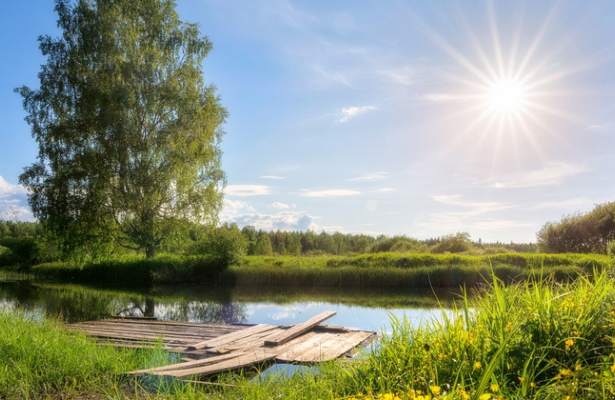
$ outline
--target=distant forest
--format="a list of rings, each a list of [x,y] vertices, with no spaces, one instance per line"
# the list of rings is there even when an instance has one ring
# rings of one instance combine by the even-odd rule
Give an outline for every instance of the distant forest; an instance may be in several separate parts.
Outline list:
[[[615,254],[615,202],[598,205],[591,212],[564,217],[560,222],[547,222],[538,233],[536,243],[507,243],[501,242],[485,243],[480,240],[472,240],[468,233],[460,233],[434,238],[421,240],[405,236],[394,236],[319,232],[309,231],[263,231],[250,226],[240,228],[234,224],[224,224],[216,228],[192,224],[185,225],[179,234],[171,236],[164,241],[161,247],[162,252],[181,254],[200,254],[205,253],[222,242],[232,242],[241,249],[241,254],[254,255],[340,255],[364,253],[395,252],[465,253],[476,254],[486,254],[506,252],[551,252],[604,253]],[[52,258],[54,242],[38,222],[25,222],[0,221],[0,245],[22,253],[35,252],[48,254],[44,258]],[[111,246],[113,253],[125,251],[119,246]]]

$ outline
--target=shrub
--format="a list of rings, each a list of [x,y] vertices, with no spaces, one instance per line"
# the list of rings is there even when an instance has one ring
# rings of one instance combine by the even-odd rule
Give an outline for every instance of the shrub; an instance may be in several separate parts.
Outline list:
[[[193,246],[191,250],[191,254],[202,255],[206,255],[212,258],[222,265],[227,266],[239,262],[246,252],[247,246],[246,240],[241,233],[236,227],[224,227],[213,230]]]
[[[459,253],[468,251],[472,249],[473,245],[470,239],[469,234],[465,233],[456,233],[458,234],[446,236],[439,239],[438,243],[432,247],[431,251],[435,253]]]

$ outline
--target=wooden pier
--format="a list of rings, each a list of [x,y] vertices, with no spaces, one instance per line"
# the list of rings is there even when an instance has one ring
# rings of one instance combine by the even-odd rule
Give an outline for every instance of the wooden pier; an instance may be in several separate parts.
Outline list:
[[[162,345],[167,351],[180,353],[185,362],[145,370],[133,371],[135,375],[153,375],[177,377],[204,376],[270,362],[299,363],[317,363],[331,360],[352,354],[357,348],[370,342],[377,336],[375,332],[320,325],[324,321],[336,314],[332,312],[323,312],[302,323],[292,326],[283,326],[264,324],[251,325],[243,324],[208,324],[157,320],[152,318],[116,318],[82,322],[69,325],[71,329],[80,331],[102,343],[119,347],[140,348],[151,348]]]

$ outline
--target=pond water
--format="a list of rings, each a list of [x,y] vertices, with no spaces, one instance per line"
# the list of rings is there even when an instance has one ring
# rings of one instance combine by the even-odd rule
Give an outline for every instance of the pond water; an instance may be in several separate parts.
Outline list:
[[[457,295],[450,291],[411,290],[407,291],[325,288],[298,288],[252,287],[216,288],[202,285],[196,286],[179,285],[155,287],[147,289],[119,289],[36,281],[25,277],[0,275],[0,309],[19,309],[39,317],[48,316],[59,318],[67,322],[90,320],[114,315],[137,316],[154,316],[160,319],[200,322],[239,323],[264,323],[286,325],[298,323],[322,311],[329,310],[336,311],[336,316],[326,322],[329,324],[385,332],[389,331],[391,317],[406,318],[414,325],[419,325],[442,317],[443,308]]]

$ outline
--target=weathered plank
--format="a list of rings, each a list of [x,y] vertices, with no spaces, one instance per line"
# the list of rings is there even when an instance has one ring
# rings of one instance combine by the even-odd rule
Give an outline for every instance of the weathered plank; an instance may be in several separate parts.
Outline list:
[[[325,311],[313,317],[302,323],[293,326],[285,331],[281,333],[276,337],[267,339],[265,342],[265,346],[277,346],[287,342],[296,337],[301,335],[306,332],[318,325],[325,320],[333,317],[336,313],[332,311]]]
[[[244,354],[243,352],[237,352],[196,360],[192,360],[180,363],[174,364],[158,367],[146,369],[138,370],[130,372],[131,375],[137,375],[152,374],[167,371],[175,371],[205,366],[236,358]]]
[[[225,371],[243,368],[268,361],[273,360],[277,354],[273,351],[268,351],[263,349],[259,349],[250,353],[224,361],[209,365],[193,368],[169,370],[152,373],[155,375],[178,377],[182,377],[196,375],[202,376],[220,373]]]
[[[277,328],[277,326],[264,324],[259,324],[245,329],[223,335],[216,338],[207,340],[194,344],[189,347],[190,350],[196,350],[203,349],[209,347],[215,347],[224,345],[245,337],[259,333]]]
[[[276,360],[282,362],[302,362],[309,363],[329,361],[338,358],[343,355],[352,351],[366,341],[375,336],[375,333],[363,331],[349,331],[345,333],[317,333],[314,339],[305,344],[299,344],[295,346],[291,346],[287,351],[280,353],[276,356]]]

